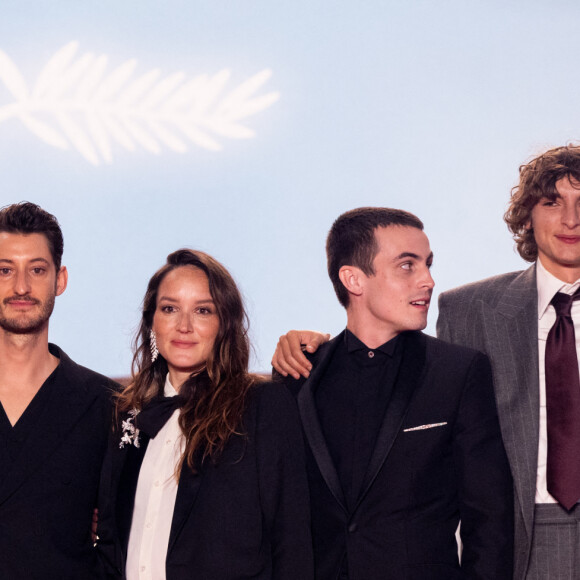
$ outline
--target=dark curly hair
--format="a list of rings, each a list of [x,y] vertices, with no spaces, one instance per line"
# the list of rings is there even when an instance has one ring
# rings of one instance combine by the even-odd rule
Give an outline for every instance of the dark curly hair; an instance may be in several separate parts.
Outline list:
[[[538,250],[533,229],[530,224],[532,210],[542,197],[554,198],[559,194],[556,190],[556,183],[563,178],[568,178],[580,183],[580,146],[570,144],[565,146],[551,149],[519,168],[520,178],[519,183],[512,190],[508,209],[504,215],[504,219],[516,242],[517,249],[522,258],[529,262],[536,261],[538,254]]]

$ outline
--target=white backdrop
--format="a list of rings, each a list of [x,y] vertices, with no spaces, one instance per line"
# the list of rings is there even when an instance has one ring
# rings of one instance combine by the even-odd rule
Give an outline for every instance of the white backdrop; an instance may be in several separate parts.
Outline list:
[[[147,280],[169,252],[184,246],[206,250],[224,263],[235,276],[248,302],[255,348],[254,370],[266,370],[278,335],[289,328],[314,327],[337,333],[345,321],[325,272],[324,238],[335,216],[359,205],[386,205],[410,210],[423,218],[435,255],[436,292],[493,274],[522,267],[502,218],[518,166],[545,148],[577,140],[580,128],[580,82],[576,78],[576,55],[580,53],[580,4],[570,1],[368,1],[245,0],[241,2],[189,0],[102,0],[98,2],[3,0],[0,29],[0,200],[2,205],[25,199],[38,203],[58,217],[65,233],[65,263],[71,279],[51,321],[51,337],[77,361],[114,377],[129,372],[130,344]],[[428,331],[433,333],[437,309],[433,304]]]

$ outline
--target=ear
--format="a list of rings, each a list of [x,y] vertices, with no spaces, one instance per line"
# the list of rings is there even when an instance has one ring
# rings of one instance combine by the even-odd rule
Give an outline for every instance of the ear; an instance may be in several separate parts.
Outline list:
[[[342,266],[339,271],[339,277],[342,283],[348,292],[356,296],[360,296],[363,291],[363,280],[364,274],[360,269],[354,266]]]
[[[67,286],[68,280],[68,272],[65,266],[62,266],[57,274],[56,281],[56,295],[58,296],[62,294],[65,290]]]

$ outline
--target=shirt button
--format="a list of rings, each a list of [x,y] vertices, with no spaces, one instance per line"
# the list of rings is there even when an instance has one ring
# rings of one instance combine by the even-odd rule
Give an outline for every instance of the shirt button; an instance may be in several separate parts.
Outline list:
[[[156,487],[159,487],[160,483],[159,480],[157,480],[154,482],[154,486]]]
[[[165,441],[166,445],[169,445],[173,442],[171,441],[173,440],[169,439]]]
[[[371,358],[372,358],[376,355],[375,354],[373,351],[369,351],[368,353],[368,357]]]
[[[144,572],[146,568],[145,566],[141,566],[140,568],[141,572]]]
[[[349,525],[348,530],[351,533],[353,533],[357,531],[358,527],[359,526],[355,523],[353,523]]]
[[[146,524],[146,528],[150,529],[152,524],[150,523],[152,522],[147,522]]]

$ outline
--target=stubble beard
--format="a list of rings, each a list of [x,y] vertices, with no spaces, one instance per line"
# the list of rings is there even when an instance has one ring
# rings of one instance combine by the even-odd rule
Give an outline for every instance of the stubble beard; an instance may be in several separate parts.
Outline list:
[[[4,309],[0,307],[0,328],[8,333],[20,335],[36,334],[44,329],[53,311],[55,302],[55,294],[48,297],[44,303],[36,299],[35,302],[41,306],[41,310],[33,319],[25,316],[15,317],[10,317],[6,316]]]

